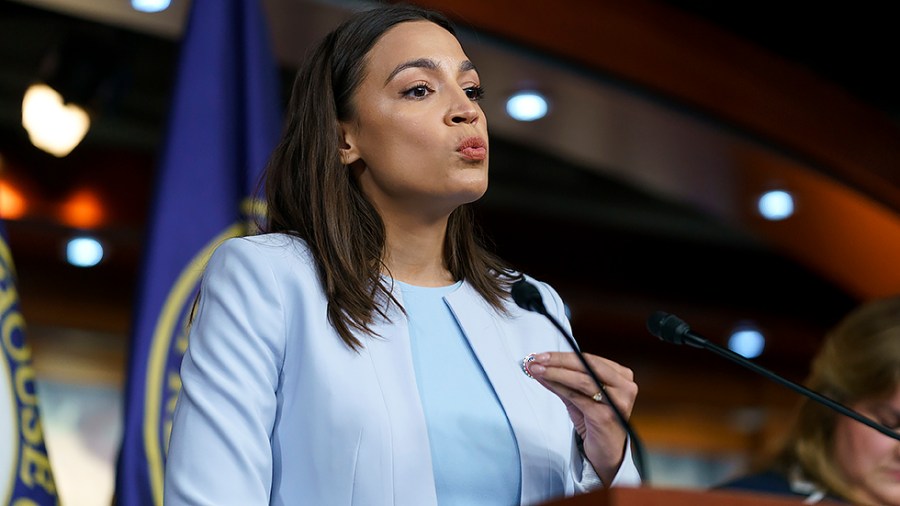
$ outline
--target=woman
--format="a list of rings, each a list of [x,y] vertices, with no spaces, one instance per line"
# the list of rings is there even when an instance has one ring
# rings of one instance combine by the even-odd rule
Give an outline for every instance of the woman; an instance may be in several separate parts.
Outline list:
[[[182,368],[183,386],[174,419],[167,459],[165,499],[167,504],[357,504],[362,505],[533,504],[602,484],[639,483],[623,430],[605,400],[594,401],[596,389],[553,327],[540,316],[522,311],[509,301],[509,284],[520,277],[477,244],[467,205],[481,197],[487,188],[489,146],[486,120],[478,102],[483,93],[476,69],[463,52],[448,21],[436,13],[408,6],[391,6],[358,13],[326,37],[300,68],[293,90],[288,125],[267,169],[268,234],[225,241],[209,260]],[[637,391],[630,369],[592,355],[591,364],[622,412],[630,415]],[[564,319],[563,303],[549,286],[541,284],[542,295],[558,319]],[[519,365],[531,351],[536,354],[526,377]]]
[[[874,429],[810,400],[803,400],[798,416],[774,462],[768,469],[727,483],[721,488],[739,488],[806,496],[809,504],[825,498],[848,501],[854,504],[900,506],[900,442]],[[900,431],[900,297],[895,296],[869,302],[852,311],[827,335],[822,347],[813,362],[807,386],[896,431]]]

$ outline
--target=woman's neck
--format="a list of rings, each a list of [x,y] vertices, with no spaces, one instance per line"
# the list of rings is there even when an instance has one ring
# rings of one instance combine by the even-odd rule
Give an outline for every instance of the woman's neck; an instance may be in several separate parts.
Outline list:
[[[390,276],[399,281],[418,286],[445,286],[456,281],[448,270],[444,257],[444,244],[447,227],[447,217],[434,221],[424,221],[420,219],[396,220],[384,220],[386,232],[385,262]]]

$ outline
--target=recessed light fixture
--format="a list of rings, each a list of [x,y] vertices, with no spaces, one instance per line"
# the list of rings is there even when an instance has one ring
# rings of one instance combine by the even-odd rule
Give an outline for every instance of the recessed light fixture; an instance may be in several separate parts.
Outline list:
[[[90,237],[82,236],[71,239],[68,243],[66,249],[66,253],[67,261],[72,265],[79,267],[91,267],[97,265],[103,258],[104,253],[102,245],[99,241]]]
[[[134,9],[141,12],[153,13],[162,11],[168,8],[171,2],[170,0],[131,0],[131,4]]]
[[[534,121],[543,117],[548,113],[548,103],[545,97],[541,94],[535,91],[521,91],[511,96],[507,101],[506,106],[506,110],[510,117],[519,121]]]
[[[792,195],[788,192],[783,190],[775,190],[764,193],[759,199],[758,204],[758,209],[761,215],[768,220],[775,221],[786,219],[792,215],[794,211],[794,203]]]
[[[732,351],[748,359],[758,357],[763,351],[765,347],[765,338],[759,330],[750,327],[744,326],[733,332],[728,341],[728,348]]]

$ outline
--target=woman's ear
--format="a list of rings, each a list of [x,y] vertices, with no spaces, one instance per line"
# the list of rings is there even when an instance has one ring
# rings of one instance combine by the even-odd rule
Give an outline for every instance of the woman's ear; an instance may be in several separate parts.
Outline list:
[[[346,165],[350,165],[360,159],[361,157],[356,146],[355,137],[355,129],[352,124],[342,122],[340,123],[342,140],[341,139],[340,154],[342,164]]]

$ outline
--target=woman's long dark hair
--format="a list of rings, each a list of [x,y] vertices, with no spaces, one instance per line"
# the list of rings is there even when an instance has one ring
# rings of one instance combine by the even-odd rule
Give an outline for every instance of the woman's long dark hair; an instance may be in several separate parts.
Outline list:
[[[380,216],[358,186],[349,167],[341,163],[340,152],[342,137],[339,122],[351,120],[356,114],[352,99],[364,76],[369,51],[384,33],[398,23],[423,20],[437,24],[455,35],[455,31],[448,20],[438,13],[410,5],[393,5],[357,13],[325,37],[307,57],[297,73],[289,105],[289,117],[281,139],[266,168],[267,221],[264,231],[290,234],[304,239],[315,259],[328,302],[328,318],[344,342],[354,350],[363,346],[352,330],[374,335],[371,325],[377,315],[387,318],[387,303],[397,303],[381,280],[385,243],[385,228]],[[503,313],[503,302],[513,277],[505,263],[482,247],[469,205],[463,205],[450,214],[444,246],[444,258],[447,268],[455,279],[464,279],[476,289],[492,307]]]

